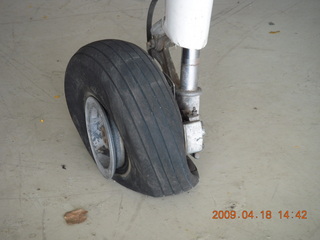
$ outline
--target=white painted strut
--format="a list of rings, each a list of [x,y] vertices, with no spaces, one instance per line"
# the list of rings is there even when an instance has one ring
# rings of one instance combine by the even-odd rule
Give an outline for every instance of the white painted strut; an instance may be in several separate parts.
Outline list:
[[[211,16],[212,10],[213,0],[166,0],[166,9],[164,25],[163,27],[167,35],[171,40],[175,44],[183,48],[193,49],[200,50],[206,46],[209,32]]]

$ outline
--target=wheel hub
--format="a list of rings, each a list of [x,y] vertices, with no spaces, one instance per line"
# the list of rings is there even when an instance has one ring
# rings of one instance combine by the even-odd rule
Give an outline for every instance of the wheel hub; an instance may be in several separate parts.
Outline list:
[[[124,163],[125,157],[125,153],[123,143],[118,130],[115,124],[112,119],[108,118],[106,113],[100,104],[96,99],[92,97],[88,97],[85,104],[85,116],[87,132],[90,145],[93,156],[99,170],[105,178],[112,178],[117,168],[121,167]]]

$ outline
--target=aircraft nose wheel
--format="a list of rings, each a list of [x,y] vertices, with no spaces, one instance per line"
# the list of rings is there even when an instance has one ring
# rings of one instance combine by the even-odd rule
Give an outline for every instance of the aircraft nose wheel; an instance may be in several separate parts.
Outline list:
[[[124,163],[125,158],[125,154],[122,140],[120,136],[117,128],[114,123],[112,119],[108,119],[104,109],[103,109],[98,101],[93,97],[88,97],[85,104],[85,116],[87,132],[89,141],[93,156],[99,170],[105,178],[112,178],[115,172],[116,168],[121,167]]]
[[[196,167],[186,155],[184,132],[182,121],[178,106],[166,79],[157,65],[146,52],[134,44],[118,40],[104,40],[91,43],[79,49],[69,62],[65,77],[65,94],[69,112],[82,140],[88,151],[92,156],[103,176],[112,179],[128,188],[141,193],[157,197],[177,194],[190,189],[198,183],[199,177]]]

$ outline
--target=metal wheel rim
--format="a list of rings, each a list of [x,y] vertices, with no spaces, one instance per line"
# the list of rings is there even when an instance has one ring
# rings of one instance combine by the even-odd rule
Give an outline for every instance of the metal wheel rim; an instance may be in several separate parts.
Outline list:
[[[88,138],[93,156],[99,170],[105,178],[112,178],[118,165],[121,165],[121,159],[117,162],[117,154],[120,158],[124,158],[122,153],[124,152],[123,144],[120,136],[115,126],[108,118],[104,110],[96,99],[92,97],[88,97],[85,104],[85,116]]]

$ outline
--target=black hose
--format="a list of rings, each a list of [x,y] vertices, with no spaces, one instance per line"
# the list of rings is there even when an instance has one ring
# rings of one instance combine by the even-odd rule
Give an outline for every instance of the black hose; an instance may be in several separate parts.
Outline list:
[[[152,34],[151,35],[152,22],[154,10],[158,0],[152,0],[149,7],[147,18],[146,32],[147,38],[147,42],[149,42],[151,40]]]

